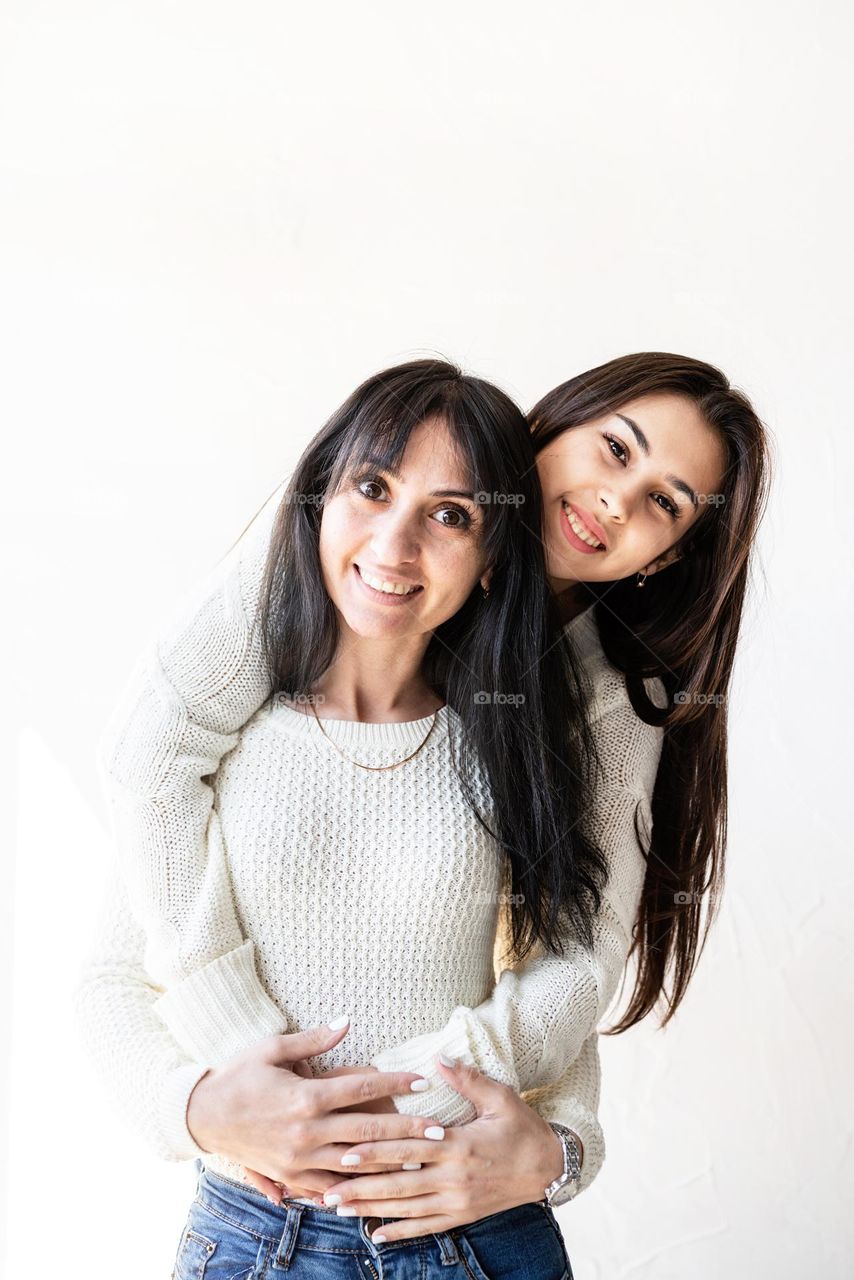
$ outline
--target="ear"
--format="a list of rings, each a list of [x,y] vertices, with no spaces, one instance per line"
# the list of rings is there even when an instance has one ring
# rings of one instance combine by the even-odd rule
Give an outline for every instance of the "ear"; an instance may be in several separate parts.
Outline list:
[[[676,546],[670,548],[660,557],[643,568],[641,572],[649,576],[665,568],[683,558],[682,553]]]
[[[484,591],[488,591],[490,588],[492,573],[492,569],[486,571],[480,580],[480,584]]]

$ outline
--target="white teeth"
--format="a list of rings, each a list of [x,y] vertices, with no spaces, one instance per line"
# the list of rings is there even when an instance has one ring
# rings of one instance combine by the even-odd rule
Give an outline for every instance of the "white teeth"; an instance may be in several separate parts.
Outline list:
[[[418,589],[417,587],[408,587],[402,584],[397,584],[372,577],[364,571],[360,569],[361,576],[366,583],[373,588],[388,594],[406,595],[410,594]]]
[[[593,537],[575,515],[573,511],[568,505],[564,505],[564,509],[569,523],[573,531],[579,538],[590,546],[599,548],[605,545]]]

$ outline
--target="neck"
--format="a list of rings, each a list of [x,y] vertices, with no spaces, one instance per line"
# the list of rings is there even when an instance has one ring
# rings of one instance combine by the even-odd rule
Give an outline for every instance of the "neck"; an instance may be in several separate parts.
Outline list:
[[[312,693],[323,697],[317,704],[318,714],[323,718],[375,723],[398,722],[425,718],[445,703],[427,684],[423,675],[423,660],[431,634],[398,639],[378,640],[357,635],[342,620],[338,649],[331,665],[313,686]]]

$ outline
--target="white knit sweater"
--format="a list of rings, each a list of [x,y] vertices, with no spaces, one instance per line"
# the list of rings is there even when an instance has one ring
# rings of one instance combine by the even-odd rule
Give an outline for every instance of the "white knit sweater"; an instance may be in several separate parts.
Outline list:
[[[453,768],[449,741],[459,725],[453,710],[443,706],[425,748],[399,769],[372,774],[342,759],[312,718],[270,696],[256,621],[260,582],[279,490],[247,535],[166,630],[147,647],[99,744],[101,776],[110,807],[116,853],[95,946],[77,990],[77,1019],[85,1044],[133,1124],[166,1160],[204,1155],[207,1166],[235,1179],[240,1167],[195,1145],[185,1122],[188,1096],[204,1070],[272,1032],[301,1030],[348,1011],[352,1028],[336,1048],[311,1060],[315,1072],[352,1063],[420,1072],[432,1081],[431,1090],[394,1097],[397,1109],[452,1126],[473,1118],[473,1106],[438,1078],[432,1059],[439,1051],[458,1057],[517,1090],[543,1117],[575,1128],[585,1145],[581,1190],[590,1185],[605,1157],[597,1115],[600,1081],[596,1028],[608,1010],[624,968],[646,867],[634,833],[635,811],[646,831],[663,732],[640,721],[629,705],[622,678],[606,663],[590,613],[573,620],[569,630],[584,665],[603,768],[587,827],[609,858],[610,876],[591,954],[574,942],[562,959],[536,951],[517,967],[501,971],[499,944],[501,874],[494,844],[471,813]],[[390,763],[409,754],[422,741],[433,717],[411,723],[371,724],[324,720],[324,729],[348,755],[366,764]]]

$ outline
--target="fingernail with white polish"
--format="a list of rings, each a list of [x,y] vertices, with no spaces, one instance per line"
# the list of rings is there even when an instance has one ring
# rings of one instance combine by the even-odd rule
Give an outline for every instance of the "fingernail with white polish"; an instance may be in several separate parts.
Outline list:
[[[424,1137],[433,1140],[441,1140],[444,1136],[444,1127],[433,1125],[424,1130]]]
[[[437,1055],[440,1062],[448,1068],[455,1068],[457,1064],[456,1059],[441,1053]]]
[[[348,1166],[358,1165],[361,1161],[360,1155],[356,1153],[352,1154],[347,1154],[341,1158],[341,1164]]]
[[[324,1203],[330,1206],[334,1206],[341,1203],[343,1198],[340,1194],[331,1192],[324,1195]]]
[[[357,1208],[353,1206],[343,1205],[339,1205],[336,1211],[338,1216],[356,1216],[358,1212]]]
[[[420,1092],[425,1091],[430,1088],[430,1082],[426,1079],[420,1079],[411,1082],[410,1086],[410,1090],[414,1092]]]
[[[402,1170],[417,1170],[422,1167],[420,1162],[415,1162],[413,1163],[402,1163]]]
[[[346,1014],[338,1017],[331,1021],[328,1025],[329,1029],[337,1030],[342,1028],[350,1022],[350,1016]]]

